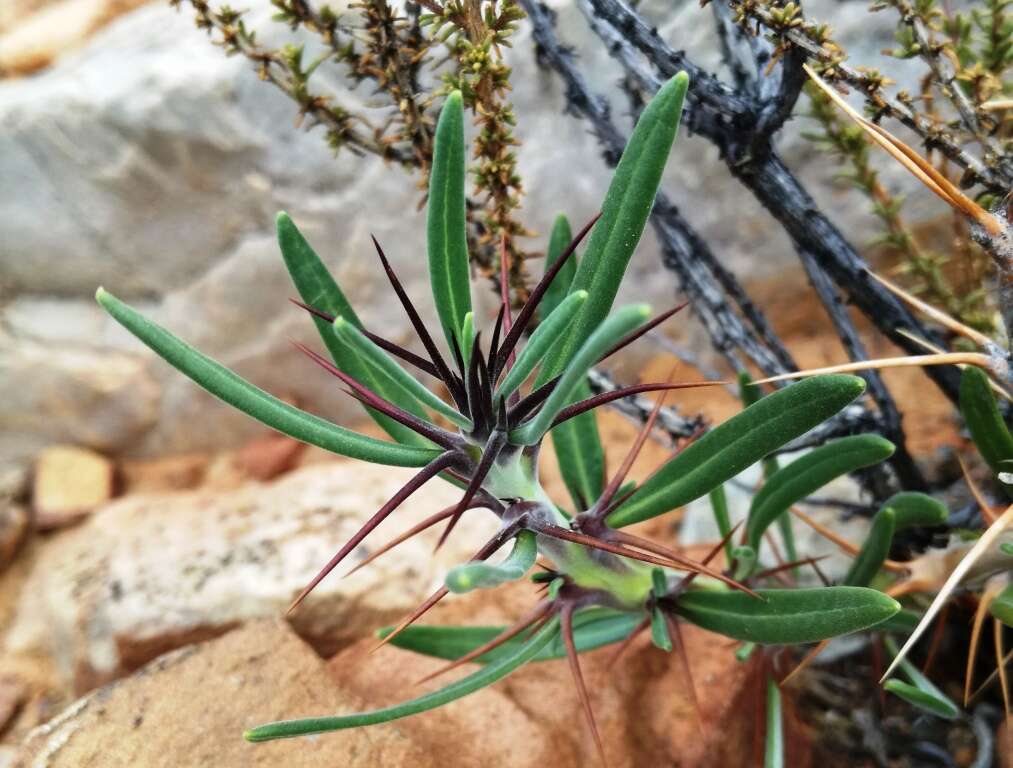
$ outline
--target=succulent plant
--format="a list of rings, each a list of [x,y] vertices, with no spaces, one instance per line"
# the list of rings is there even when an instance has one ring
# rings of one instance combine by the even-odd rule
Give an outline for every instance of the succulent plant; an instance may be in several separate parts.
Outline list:
[[[650,418],[618,470],[606,481],[604,454],[593,410],[630,393],[714,385],[712,381],[644,384],[592,396],[587,371],[673,315],[679,307],[652,318],[648,306],[612,307],[619,285],[644,228],[677,130],[689,79],[680,73],[665,85],[643,111],[596,218],[571,240],[563,218],[555,226],[544,276],[515,316],[505,294],[487,344],[471,305],[464,211],[465,159],[464,120],[460,94],[449,95],[438,120],[428,200],[427,245],[432,292],[449,358],[423,323],[377,242],[379,260],[426,353],[419,356],[365,327],[315,252],[284,213],[277,218],[279,244],[304,308],[311,314],[330,358],[303,346],[308,357],[335,377],[392,438],[389,442],[359,434],[297,409],[250,384],[100,289],[96,298],[109,313],[157,353],[212,394],[280,432],[335,453],[382,464],[419,468],[419,472],[369,519],[296,598],[293,608],[419,487],[438,476],[464,490],[459,503],[436,514],[376,552],[374,558],[422,529],[444,522],[442,544],[462,515],[477,507],[492,511],[502,522],[496,535],[446,575],[445,584],[396,627],[384,631],[383,640],[449,660],[448,669],[473,661],[481,668],[448,686],[395,706],[356,714],[273,723],[249,730],[246,739],[260,741],[380,723],[433,709],[493,683],[529,662],[567,656],[594,738],[601,749],[579,663],[578,653],[648,630],[660,649],[677,648],[681,620],[756,645],[806,643],[868,628],[889,619],[900,608],[892,598],[861,585],[800,589],[765,589],[770,575],[756,570],[756,555],[768,526],[784,516],[789,507],[833,477],[886,458],[893,446],[876,436],[856,436],[837,441],[773,472],[752,507],[741,546],[730,547],[735,531],[726,526],[724,541],[701,563],[623,529],[719,491],[723,483],[840,410],[864,391],[862,379],[841,375],[819,376],[776,390],[681,449],[639,486],[625,479],[654,422]],[[526,576],[538,556],[548,565],[532,577],[546,593],[530,612],[508,628],[414,626],[413,622],[448,593],[485,589]],[[550,434],[574,506],[552,499],[539,482],[538,453]],[[437,397],[409,369],[438,378],[449,398]],[[735,555],[725,571],[708,564],[725,546]],[[574,251],[591,234],[579,265]],[[509,545],[510,553],[494,564],[492,557]]]

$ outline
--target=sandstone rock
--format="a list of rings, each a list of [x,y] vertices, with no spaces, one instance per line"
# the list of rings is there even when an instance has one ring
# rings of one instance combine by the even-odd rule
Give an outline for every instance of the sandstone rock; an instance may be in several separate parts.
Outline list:
[[[340,461],[301,469],[268,486],[253,482],[226,494],[205,491],[124,498],[97,511],[82,525],[46,541],[34,559],[4,646],[9,654],[43,653],[53,657],[64,678],[82,692],[143,664],[162,652],[222,633],[249,619],[281,615],[294,597],[360,525],[410,476],[412,471]],[[486,511],[464,517],[461,528],[435,558],[431,552],[439,533],[435,528],[350,577],[341,578],[348,565],[332,574],[291,618],[294,628],[322,651],[331,651],[406,613],[438,585],[447,566],[467,559],[496,529],[496,519]],[[457,489],[434,482],[415,495],[349,558],[349,565],[400,531],[459,498]]]
[[[0,574],[10,565],[21,546],[30,528],[30,518],[27,508],[19,504],[0,501]]]
[[[616,663],[614,646],[581,655],[581,663],[610,764],[616,768],[661,765],[683,768],[714,768],[754,764],[751,759],[763,745],[754,742],[754,715],[762,713],[763,691],[757,663],[741,664],[734,660],[733,645],[693,627],[682,628],[692,666],[694,687],[700,702],[703,726],[698,721],[677,656],[658,651],[643,634]],[[458,744],[463,765],[499,764],[480,753],[505,737],[520,745],[508,727],[499,727],[503,699],[513,702],[551,736],[553,766],[583,766],[596,764],[597,758],[565,659],[528,665],[481,694],[494,693],[502,699],[471,697],[405,721],[405,728],[430,728],[440,731],[464,715],[498,725],[481,740],[462,739]],[[370,654],[375,641],[369,640],[347,648],[331,660],[329,667],[340,687],[365,692],[358,706],[367,709],[385,706],[431,691],[474,669],[456,671],[419,687],[414,682],[439,668],[444,662],[386,647]],[[433,609],[424,622],[436,624],[475,624],[504,623],[502,589]],[[789,730],[789,754],[793,768],[809,765],[809,751],[802,733]],[[532,605],[534,596],[519,600],[516,591],[505,601],[515,608],[512,617],[520,615],[519,605]]]
[[[250,442],[236,454],[235,460],[242,472],[251,479],[263,481],[271,480],[292,469],[297,463],[306,445],[283,435],[270,434]]]
[[[93,692],[29,735],[14,765],[53,768],[112,768],[141,765],[292,766],[463,766],[507,765],[518,768],[552,765],[567,768],[592,764],[595,759],[564,660],[530,665],[500,683],[444,707],[393,723],[292,740],[253,745],[242,742],[238,734],[251,726],[278,719],[357,710],[392,703],[427,690],[411,684],[442,662],[388,647],[369,655],[369,641],[350,647],[325,664],[281,623],[261,620],[213,640],[165,654],[131,676]],[[750,764],[754,723],[744,698],[755,704],[752,669],[735,662],[730,652],[702,633],[686,632],[707,727],[698,727],[674,658],[638,642],[617,669],[608,669],[614,649],[604,649],[582,657],[611,764],[620,768],[649,765],[701,768]],[[808,753],[788,736],[792,767],[809,766]]]
[[[35,513],[35,524],[41,531],[65,526],[76,522],[110,499],[113,494],[113,465],[109,460],[95,452],[73,446],[62,445],[46,449],[37,459],[34,472],[32,501]]]
[[[557,750],[550,732],[528,717],[522,708],[494,690],[483,691],[444,711],[437,720],[417,718],[317,737],[258,744],[244,743],[240,733],[254,725],[295,715],[351,710],[369,693],[353,683],[335,685],[326,672],[326,666],[283,623],[256,622],[219,639],[166,654],[129,678],[112,684],[73,704],[68,710],[29,736],[14,765],[53,768],[112,768],[142,766],[285,766],[289,768],[401,766],[428,767],[502,765],[531,768],[553,762]]]
[[[0,36],[0,76],[25,75],[45,67],[62,54],[83,44],[93,32],[113,19],[148,0],[62,0],[54,3],[49,3],[31,15],[0,25],[0,31],[9,26]],[[30,3],[14,3],[29,7]]]
[[[124,495],[172,491],[191,490],[201,485],[206,475],[210,458],[204,454],[185,454],[157,459],[125,461],[118,465],[118,474]]]
[[[4,730],[24,701],[26,693],[26,687],[22,681],[13,677],[2,677],[0,681],[0,733]]]

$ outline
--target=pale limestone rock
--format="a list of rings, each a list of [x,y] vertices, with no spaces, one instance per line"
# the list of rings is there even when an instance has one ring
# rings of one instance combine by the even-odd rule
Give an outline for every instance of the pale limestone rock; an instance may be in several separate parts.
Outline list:
[[[43,531],[58,528],[75,522],[112,498],[113,493],[114,469],[113,464],[101,454],[75,446],[57,445],[46,449],[37,457],[34,468],[32,499],[36,526]]]
[[[34,560],[4,644],[9,654],[45,653],[54,658],[64,678],[81,692],[135,668],[168,650],[222,633],[247,620],[283,615],[292,599],[371,514],[409,478],[413,471],[348,461],[306,467],[272,484],[249,483],[227,494],[203,491],[130,497],[95,511],[85,523],[44,542]],[[435,480],[391,516],[290,618],[296,630],[321,650],[332,650],[404,615],[440,584],[446,567],[469,558],[496,529],[496,519],[487,511],[470,512],[437,557],[432,556],[439,528],[410,541],[349,578],[341,578],[350,566],[403,529],[459,499],[460,491]]]

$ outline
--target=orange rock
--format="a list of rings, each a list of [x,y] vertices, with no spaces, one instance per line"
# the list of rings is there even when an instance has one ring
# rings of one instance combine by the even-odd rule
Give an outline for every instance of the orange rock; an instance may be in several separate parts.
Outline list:
[[[96,31],[120,15],[141,5],[148,0],[60,0],[56,2],[24,3],[26,10],[38,10],[21,18],[14,17],[0,37],[0,76],[29,74],[48,65],[61,54],[81,45]]]
[[[201,485],[207,473],[209,457],[203,454],[187,454],[158,459],[122,462],[118,467],[122,493],[126,495],[140,493],[188,490],[193,489]]]
[[[221,638],[166,654],[131,676],[80,699],[46,725],[32,731],[14,761],[14,766],[44,765],[48,768],[111,768],[166,765],[259,768],[364,768],[408,766],[415,768],[499,766],[534,768],[546,765],[575,765],[571,756],[555,742],[553,734],[500,692],[488,689],[446,709],[435,718],[412,718],[394,723],[312,737],[257,744],[245,743],[240,734],[249,727],[285,717],[349,711],[364,704],[365,690],[335,684],[324,663],[281,622],[254,622]]]
[[[263,481],[271,480],[295,467],[307,445],[283,435],[272,433],[250,442],[236,454],[234,459],[239,468],[247,478]]]
[[[26,508],[19,504],[4,502],[0,499],[0,572],[4,571],[13,561],[21,546],[29,530],[30,524],[29,514]]]
[[[665,765],[680,768],[722,768],[757,764],[754,755],[762,755],[762,723],[764,696],[759,655],[748,665],[735,661],[733,642],[684,624],[683,630],[703,722],[701,727],[677,656],[655,649],[646,634],[637,639],[618,662],[614,662],[615,646],[581,655],[581,663],[611,768],[634,768]],[[519,709],[549,732],[554,751],[548,764],[561,767],[596,765],[597,757],[565,660],[532,663],[480,694],[403,721],[406,733],[441,731],[467,717],[499,724],[504,713]],[[446,663],[388,646],[370,654],[375,640],[365,640],[339,653],[328,666],[341,689],[358,692],[357,707],[367,709],[390,705],[438,688],[476,669],[474,665],[417,687],[414,682]],[[517,584],[444,602],[426,616],[426,624],[506,624],[535,602],[531,584]],[[462,739],[460,747],[461,765],[499,765],[494,756],[480,751],[499,742],[507,728],[498,726],[480,741]],[[790,721],[786,728],[787,750],[792,768],[810,765],[809,747],[799,727]]]
[[[44,530],[62,527],[76,522],[113,496],[113,465],[108,459],[93,451],[79,447],[58,445],[45,449],[36,460],[32,496],[37,528]]]

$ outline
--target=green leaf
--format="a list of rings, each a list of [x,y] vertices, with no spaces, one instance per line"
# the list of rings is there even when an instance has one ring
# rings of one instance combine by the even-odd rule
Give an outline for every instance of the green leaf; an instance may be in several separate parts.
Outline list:
[[[567,262],[560,270],[548,287],[542,299],[540,311],[545,318],[560,305],[568,293],[577,267],[577,259],[575,254],[570,256]],[[549,270],[561,256],[573,238],[570,226],[566,216],[561,214],[556,218],[550,236],[545,263],[545,271]]]
[[[279,212],[276,217],[277,238],[284,262],[292,280],[304,303],[334,316],[341,315],[361,329],[362,325],[350,303],[318,255],[299,230],[286,212]],[[323,341],[330,350],[333,340],[327,322],[320,318],[315,318]]]
[[[1013,585],[1007,585],[1003,590],[992,602],[989,607],[991,615],[1007,626],[1013,627]]]
[[[559,632],[559,617],[554,617],[513,654],[487,665],[470,675],[437,691],[397,705],[376,710],[343,716],[321,717],[277,722],[257,727],[243,733],[246,741],[257,742],[339,730],[388,722],[437,708],[493,684],[533,659]]]
[[[746,525],[746,541],[758,551],[764,532],[773,522],[793,505],[836,478],[847,473],[879,462],[889,457],[894,451],[893,444],[881,437],[874,435],[856,435],[829,442],[813,450],[784,467],[769,478],[753,499]]]
[[[652,579],[652,590],[655,597],[660,598],[664,597],[668,591],[668,585],[665,571],[661,568],[656,567],[652,569],[651,575]]]
[[[534,564],[537,554],[536,536],[532,531],[523,530],[517,536],[511,553],[501,564],[492,564],[479,561],[465,563],[451,568],[445,579],[445,585],[453,593],[464,593],[477,589],[489,588],[522,578]]]
[[[899,669],[912,685],[894,679],[887,681],[883,687],[915,705],[931,713],[946,719],[956,719],[960,713],[959,708],[916,667],[909,661],[905,659],[899,662]],[[885,637],[884,644],[892,656],[896,657],[898,653],[897,644],[889,637]]]
[[[587,298],[587,291],[576,291],[564,299],[538,326],[517,357],[515,362],[497,388],[497,395],[505,397],[512,393],[525,381],[547,352],[553,343],[564,334]]]
[[[768,677],[766,692],[766,722],[764,768],[783,768],[785,764],[782,705],[780,690],[777,684],[772,678]]]
[[[895,532],[913,526],[935,526],[944,523],[948,516],[948,510],[943,504],[926,494],[915,492],[900,492],[889,498],[882,506],[875,516],[868,536],[844,580],[844,584],[852,586],[868,586],[879,571],[887,558]]]
[[[653,204],[665,165],[678,130],[684,98],[690,81],[685,72],[676,75],[661,87],[644,109],[616,168],[601,208],[602,216],[595,225],[571,286],[571,290],[588,290],[589,298],[571,331],[553,349],[539,379],[542,383],[561,372],[583,343],[608,315],[631,257],[641,237]]]
[[[278,243],[287,269],[296,288],[305,304],[336,317],[341,316],[357,328],[361,328],[361,324],[350,303],[317,254],[286,213],[280,212],[276,219]],[[320,317],[312,316],[316,327],[336,366],[362,384],[391,402],[421,418],[425,418],[425,412],[415,400],[377,371],[370,361],[362,360],[357,353],[339,340],[328,323]],[[367,406],[366,411],[388,434],[400,443],[422,447],[433,447],[431,442],[407,427]]]
[[[668,623],[660,609],[655,605],[652,610],[651,619],[651,635],[653,644],[660,649],[666,652],[671,652],[673,648],[672,640],[669,632]]]
[[[876,631],[885,632],[896,632],[904,634],[910,634],[917,628],[921,620],[921,616],[913,611],[907,609],[903,609],[896,614],[880,624],[876,626]]]
[[[721,539],[726,539],[731,530],[731,526],[726,496],[723,483],[709,492],[709,500]],[[733,562],[733,543],[729,537],[724,545],[726,559],[729,564]]]
[[[645,520],[686,504],[706,494],[784,444],[803,434],[840,410],[864,391],[864,380],[852,376],[833,375],[814,377],[784,388],[766,397],[712,430],[661,467],[628,499],[607,518],[611,527],[621,527]]]
[[[896,527],[896,516],[893,508],[885,507],[877,512],[867,537],[843,581],[844,585],[867,587],[879,571],[888,556]]]
[[[595,412],[587,411],[553,428],[550,432],[554,452],[557,458],[561,475],[576,508],[581,511],[594,503],[603,493],[605,485],[605,455]],[[581,400],[591,396],[590,387],[586,378],[578,385],[573,394],[573,400]]]
[[[884,685],[884,689],[894,694],[922,710],[945,719],[956,719],[960,714],[956,704],[947,698],[942,698],[922,690],[915,686],[896,679],[890,679]]]
[[[459,627],[455,626],[411,625],[391,641],[392,645],[421,654],[448,660],[456,660],[500,635],[507,628],[502,626]],[[594,607],[578,611],[574,617],[574,641],[578,652],[583,652],[624,640],[641,623],[642,615]],[[517,636],[477,658],[476,663],[488,664],[511,655],[524,644],[523,636]],[[542,649],[532,661],[541,661],[564,658],[567,652],[560,636]],[[388,626],[378,633],[382,639],[394,629]]]
[[[698,626],[734,639],[763,644],[790,644],[815,642],[868,628],[888,619],[901,608],[895,600],[876,590],[856,587],[841,586],[812,589],[758,590],[761,600],[739,591],[722,592],[695,590],[685,593],[676,604],[676,612]]]
[[[452,338],[461,338],[466,313],[471,312],[471,305],[465,210],[465,154],[463,105],[461,93],[455,90],[447,99],[440,113],[435,134],[433,161],[430,173],[427,225],[427,246],[431,285],[437,310],[448,344],[452,344]]]
[[[367,365],[371,366],[377,374],[376,378],[386,391],[398,391],[399,399],[391,401],[399,405],[405,402],[411,402],[420,413],[415,413],[426,419],[426,414],[422,407],[427,407],[444,416],[454,423],[465,428],[470,428],[471,422],[407,372],[383,350],[361,332],[357,327],[342,316],[337,316],[333,325],[333,335],[341,341],[345,349]]]
[[[897,531],[912,527],[932,527],[941,525],[945,523],[949,515],[946,505],[929,495],[918,492],[899,492],[886,500],[882,506],[891,508],[895,514]]]
[[[786,559],[790,562],[798,561],[798,556],[793,527],[793,518],[786,509],[777,519],[778,528],[785,547]],[[748,373],[743,371],[739,373],[740,397],[745,407],[749,407],[763,397],[763,393],[759,386],[752,383],[752,379]],[[764,479],[768,480],[781,468],[777,456],[769,456],[762,460],[762,468]],[[792,573],[797,573],[797,569],[792,569]]]
[[[95,298],[111,316],[169,363],[211,394],[273,429],[296,439],[335,453],[381,464],[415,467],[423,466],[439,455],[439,450],[399,445],[364,436],[338,426],[296,408],[268,394],[213,360],[203,355],[169,332],[144,317],[100,287]]]
[[[987,376],[984,372],[974,366],[968,366],[962,371],[959,395],[960,409],[972,438],[981,455],[996,475],[1008,468],[1002,463],[1013,459],[1013,439],[1001,416]],[[1003,484],[1007,494],[1013,497],[1013,485]]]
[[[465,316],[461,333],[461,353],[464,363],[465,370],[470,365],[471,353],[474,343],[476,330],[474,326],[474,312],[468,312]]]
[[[513,444],[533,445],[540,441],[561,409],[572,401],[573,391],[586,381],[587,372],[603,354],[620,339],[645,321],[650,316],[650,308],[646,305],[634,305],[621,308],[597,327],[580,348],[566,367],[558,383],[536,415],[523,425],[511,431],[510,439]]]

